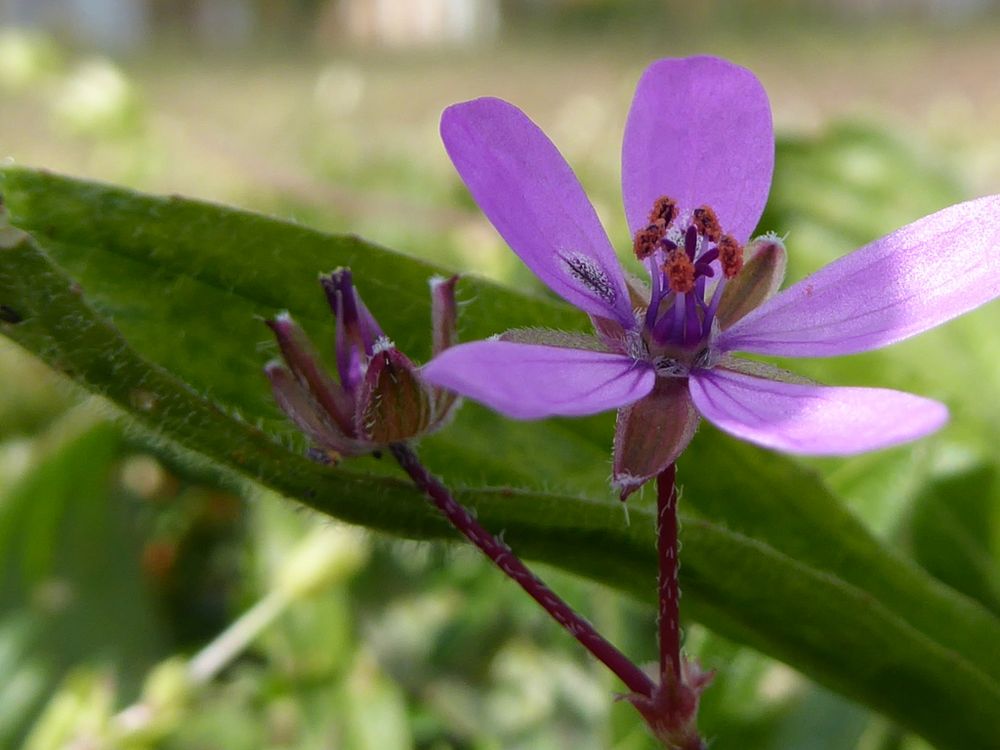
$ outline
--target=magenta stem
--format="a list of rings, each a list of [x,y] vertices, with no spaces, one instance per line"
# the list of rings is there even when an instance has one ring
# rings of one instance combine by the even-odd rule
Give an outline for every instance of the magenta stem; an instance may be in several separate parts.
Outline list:
[[[661,683],[664,687],[680,685],[681,679],[680,637],[679,616],[677,491],[676,486],[676,465],[672,464],[657,476],[657,541],[659,568],[658,574],[660,675]]]
[[[651,679],[615,647],[602,637],[589,623],[553,592],[522,563],[507,546],[483,528],[467,509],[455,500],[445,486],[422,465],[410,446],[404,443],[394,443],[389,449],[401,467],[455,528],[484,553],[501,570],[542,606],[551,616],[595,657],[609,668],[632,692],[648,698],[653,695],[656,686]]]

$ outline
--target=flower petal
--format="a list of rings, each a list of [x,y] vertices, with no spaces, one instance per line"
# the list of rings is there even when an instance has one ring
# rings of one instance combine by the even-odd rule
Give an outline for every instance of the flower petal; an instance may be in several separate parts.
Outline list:
[[[421,369],[424,379],[440,387],[452,389],[515,419],[536,419],[554,416],[578,416],[596,413],[629,404],[645,396],[653,387],[655,376],[650,365],[617,354],[491,340],[459,345],[448,349]]]
[[[687,382],[680,378],[657,378],[654,389],[642,399],[619,410],[616,425],[613,454],[613,484],[619,491],[623,501],[632,493],[675,461],[692,440],[700,418],[692,403]]]
[[[608,237],[574,173],[545,134],[519,109],[500,99],[482,98],[448,107],[441,117],[441,135],[448,154],[476,202],[508,244],[531,270],[558,295],[587,312],[615,319],[631,329],[636,326],[621,268]]]
[[[954,318],[1000,295],[1000,196],[991,196],[950,207],[924,218],[839,259],[769,300],[721,334],[717,343],[721,350],[785,356],[830,356],[866,351],[902,340]]]
[[[712,56],[662,60],[652,64],[640,78],[626,124],[622,158],[622,186],[626,214],[632,234],[646,225],[654,200],[665,195],[675,199],[683,211],[707,204],[715,210],[725,231],[744,243],[760,219],[768,194],[774,165],[774,140],[771,113],[767,95],[757,78],[746,69]]]
[[[883,448],[920,438],[942,427],[948,419],[947,407],[937,402],[910,394],[886,389],[830,387],[775,381],[717,368],[692,372],[690,387],[695,405],[704,417],[723,430],[741,439],[784,452],[805,455],[849,455]]]

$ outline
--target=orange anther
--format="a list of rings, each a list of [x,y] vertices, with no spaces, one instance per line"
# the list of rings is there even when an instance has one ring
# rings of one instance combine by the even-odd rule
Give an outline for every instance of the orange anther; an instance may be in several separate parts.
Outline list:
[[[644,228],[635,233],[633,248],[636,256],[639,260],[644,260],[651,256],[656,249],[659,242],[665,236],[666,230],[666,223],[661,219],[657,219]]]
[[[694,289],[695,281],[695,266],[683,249],[678,248],[670,252],[662,268],[665,273],[669,288],[676,293],[688,293]]]
[[[665,228],[669,227],[678,214],[678,208],[675,200],[666,196],[662,196],[655,201],[649,217],[650,224],[662,220]]]
[[[744,247],[730,235],[724,235],[718,242],[717,246],[719,253],[719,259],[724,274],[726,278],[732,278],[739,274],[742,269],[744,260]]]
[[[717,216],[713,209],[707,205],[694,209],[692,222],[699,234],[714,242],[718,241],[722,235],[722,230]]]

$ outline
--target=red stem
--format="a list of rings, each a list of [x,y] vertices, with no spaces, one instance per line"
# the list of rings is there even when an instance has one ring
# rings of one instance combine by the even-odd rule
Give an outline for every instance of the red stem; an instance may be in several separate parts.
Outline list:
[[[680,685],[681,679],[678,570],[678,534],[676,476],[676,465],[672,464],[657,476],[657,540],[659,567],[658,583],[659,595],[659,619],[660,679],[663,687]]]
[[[553,592],[524,565],[506,545],[483,528],[469,512],[453,498],[445,486],[422,465],[413,450],[406,443],[396,443],[389,446],[392,454],[403,469],[456,529],[491,559],[496,566],[519,585],[594,656],[603,663],[633,692],[648,698],[654,694],[655,686],[652,680],[615,647],[602,637],[589,623]]]

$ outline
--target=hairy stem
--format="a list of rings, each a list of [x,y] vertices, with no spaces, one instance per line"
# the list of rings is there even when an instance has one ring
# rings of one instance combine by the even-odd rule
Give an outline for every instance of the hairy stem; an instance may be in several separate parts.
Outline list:
[[[423,466],[410,446],[404,443],[396,443],[389,446],[392,454],[402,468],[455,528],[477,547],[503,572],[514,581],[549,613],[551,617],[573,636],[596,658],[604,664],[634,693],[646,697],[651,696],[656,688],[653,681],[614,646],[601,636],[589,623],[553,592],[519,560],[507,546],[483,528],[467,509],[458,503],[443,484]]]
[[[659,567],[658,576],[660,676],[661,685],[665,687],[679,684],[681,679],[680,637],[679,616],[677,491],[675,482],[677,465],[672,464],[657,476],[657,542]]]

